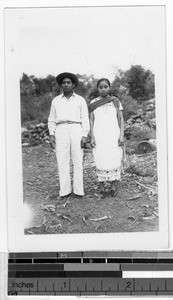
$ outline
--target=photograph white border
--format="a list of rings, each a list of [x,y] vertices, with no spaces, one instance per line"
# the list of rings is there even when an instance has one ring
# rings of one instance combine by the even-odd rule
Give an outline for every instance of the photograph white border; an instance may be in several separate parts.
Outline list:
[[[159,216],[160,228],[159,232],[127,233],[94,234],[46,235],[26,236],[23,229],[22,206],[23,202],[21,149],[20,106],[17,104],[20,103],[19,84],[16,54],[19,46],[18,42],[18,33],[13,23],[13,35],[10,31],[10,36],[13,37],[13,41],[5,50],[6,62],[5,60],[6,74],[6,112],[6,122],[7,130],[6,134],[7,142],[7,190],[8,212],[8,250],[11,251],[89,251],[104,251],[125,250],[134,251],[141,250],[168,249],[168,222],[167,205],[165,205],[165,195],[167,195],[167,169],[162,167],[167,164],[167,151],[166,146],[167,142],[166,123],[166,108],[164,100],[166,93],[166,85],[165,81],[166,75],[164,62],[164,58],[162,57],[158,66],[158,73],[161,76],[156,77],[156,96],[159,102],[159,109],[156,105],[157,120],[162,120],[157,122],[157,132],[162,132],[157,136],[158,152],[158,162],[163,162],[159,166],[160,181],[159,186],[159,196],[161,200],[159,203],[160,218]],[[103,5],[115,5],[114,1],[108,1]],[[94,6],[94,3],[90,4],[87,0],[87,4],[82,6]],[[128,1],[128,5],[136,5],[131,2]],[[9,28],[4,29],[8,35]],[[53,6],[53,3],[49,2],[49,7]],[[164,5],[162,0],[162,4],[155,3],[155,5]],[[99,6],[104,4],[100,1]],[[33,7],[37,6],[34,1]],[[45,0],[41,6],[44,6]],[[145,5],[151,5],[147,4],[145,0]],[[72,5],[70,1],[70,6]],[[124,5],[124,3],[119,5]]]

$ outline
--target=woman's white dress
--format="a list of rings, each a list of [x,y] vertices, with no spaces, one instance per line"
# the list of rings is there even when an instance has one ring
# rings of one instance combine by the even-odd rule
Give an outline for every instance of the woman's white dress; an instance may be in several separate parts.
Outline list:
[[[96,166],[96,170],[99,181],[112,181],[121,179],[121,172],[122,158],[123,152],[122,147],[118,146],[118,139],[120,135],[120,129],[118,123],[117,116],[117,112],[113,102],[111,102],[101,106],[97,108],[93,111],[94,117],[94,124],[93,131],[96,145],[93,151],[94,158]],[[95,98],[91,103],[95,102],[100,98]],[[123,110],[121,103],[120,104],[119,110]]]

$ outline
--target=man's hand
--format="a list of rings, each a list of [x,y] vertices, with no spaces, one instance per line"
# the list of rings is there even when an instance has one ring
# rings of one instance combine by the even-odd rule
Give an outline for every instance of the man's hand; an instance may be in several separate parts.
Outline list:
[[[94,148],[96,145],[95,141],[95,137],[93,137],[95,136],[91,137],[91,139],[90,143],[92,148]]]
[[[83,136],[81,140],[81,148],[85,148],[87,144],[87,138]]]
[[[122,147],[124,144],[124,138],[121,134],[118,140],[118,145]]]
[[[55,143],[56,145],[55,140],[55,136],[54,135],[50,135],[50,144],[53,150],[54,148],[55,150]]]

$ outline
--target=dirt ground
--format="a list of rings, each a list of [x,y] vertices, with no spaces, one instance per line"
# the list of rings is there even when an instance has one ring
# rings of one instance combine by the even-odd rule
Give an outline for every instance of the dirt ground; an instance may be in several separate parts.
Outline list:
[[[144,232],[159,231],[159,225],[158,203],[157,184],[157,165],[156,152],[138,156],[134,154],[127,156],[127,169],[123,171],[121,183],[119,183],[118,194],[115,198],[108,195],[105,199],[101,199],[93,159],[92,152],[88,150],[84,154],[84,176],[85,196],[81,199],[76,198],[72,195],[67,200],[61,200],[59,196],[59,187],[57,166],[55,154],[48,143],[44,143],[33,147],[23,147],[23,187],[24,203],[27,203],[32,210],[33,214],[32,222],[25,229],[25,234],[54,234],[77,233],[99,233],[122,232]],[[138,169],[143,170],[144,168],[148,168],[145,174],[150,176],[143,176],[139,172],[135,172],[134,164],[138,163]],[[148,172],[149,167],[152,172]]]

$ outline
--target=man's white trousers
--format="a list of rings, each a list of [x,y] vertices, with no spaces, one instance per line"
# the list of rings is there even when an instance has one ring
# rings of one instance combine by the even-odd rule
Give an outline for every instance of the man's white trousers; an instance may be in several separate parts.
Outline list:
[[[72,158],[73,168],[73,191],[75,194],[82,195],[84,194],[83,181],[83,151],[81,148],[82,128],[80,124],[61,124],[57,126],[55,133],[56,143],[56,154],[58,166],[59,175],[60,191],[60,196],[64,196],[72,192],[71,184],[70,171],[70,157]]]

